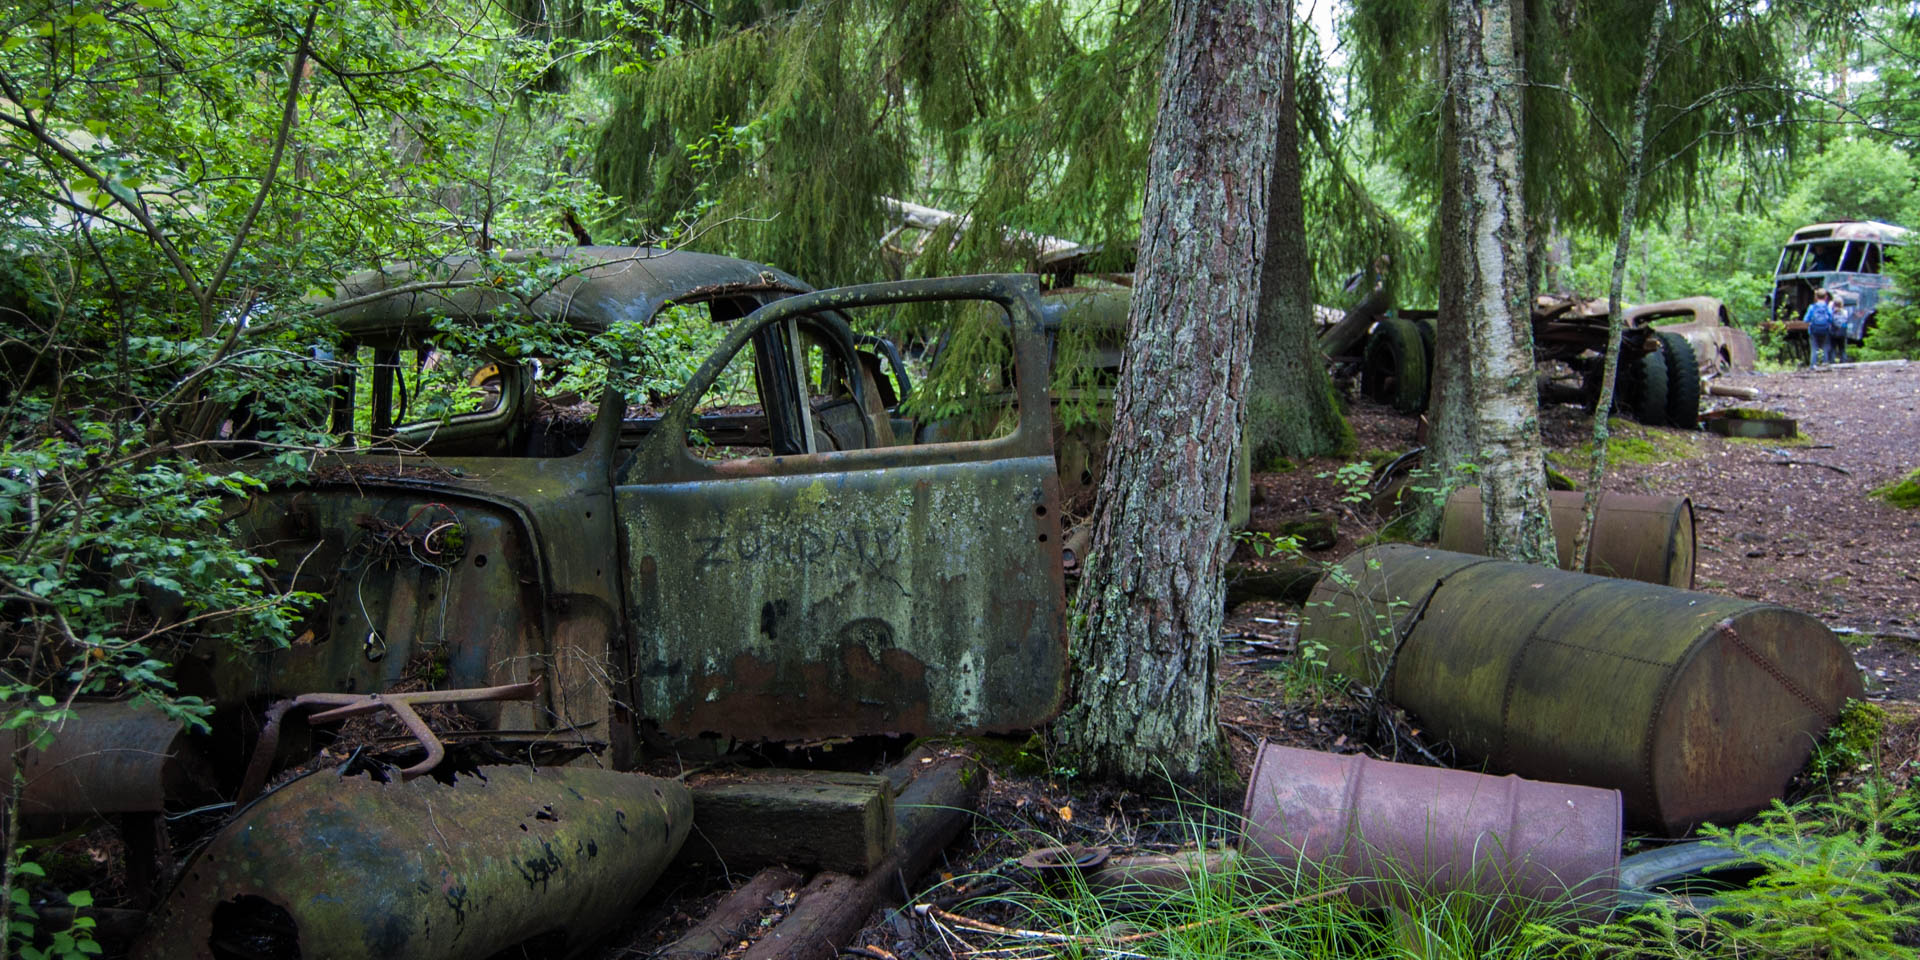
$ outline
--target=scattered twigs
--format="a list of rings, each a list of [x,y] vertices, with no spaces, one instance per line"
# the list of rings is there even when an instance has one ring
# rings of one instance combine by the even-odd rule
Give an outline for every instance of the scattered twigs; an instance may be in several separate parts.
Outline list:
[[[1796,459],[1786,450],[1782,448],[1766,448],[1766,452],[1773,454],[1782,459],[1770,461],[1776,465],[1802,465],[1818,467],[1832,470],[1843,475],[1851,475],[1851,471],[1843,467],[1818,461]]]

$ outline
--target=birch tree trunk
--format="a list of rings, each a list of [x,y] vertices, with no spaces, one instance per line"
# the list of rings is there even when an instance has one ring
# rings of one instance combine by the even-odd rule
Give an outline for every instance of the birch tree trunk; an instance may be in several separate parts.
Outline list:
[[[1270,189],[1265,261],[1260,272],[1259,301],[1250,370],[1246,420],[1247,455],[1257,470],[1282,457],[1307,457],[1339,452],[1353,447],[1353,433],[1339,410],[1321,350],[1317,347],[1313,320],[1311,264],[1306,243],[1296,84],[1293,1],[1279,3],[1283,29],[1280,88]]]
[[[1242,416],[1268,214],[1269,168],[1274,147],[1284,15],[1267,0],[1174,0],[1147,178],[1138,279],[1129,308],[1128,345],[1115,393],[1115,424],[1096,505],[1093,543],[1072,616],[1076,662],[1069,709],[1053,726],[1054,746],[1085,775],[1126,780],[1196,780],[1218,757],[1215,691],[1218,639],[1222,618],[1222,571],[1231,548],[1224,521],[1230,469]]]
[[[1624,321],[1623,317],[1625,276],[1644,174],[1646,154],[1645,131],[1651,104],[1651,91],[1661,58],[1661,45],[1670,15],[1669,0],[1655,0],[1640,80],[1635,95],[1629,140],[1626,146],[1626,180],[1609,286],[1608,333],[1603,359],[1601,388],[1593,418],[1593,459],[1587,480],[1582,521],[1574,544],[1575,569],[1586,570],[1601,485],[1605,473],[1610,435],[1609,415],[1615,394]]]
[[[1545,483],[1527,292],[1525,220],[1520,139],[1523,86],[1515,39],[1516,0],[1448,0],[1444,47],[1442,277],[1436,399],[1432,444],[1435,464],[1450,477],[1461,465],[1472,464],[1484,501],[1487,554],[1536,563],[1554,564],[1556,553],[1544,499]]]

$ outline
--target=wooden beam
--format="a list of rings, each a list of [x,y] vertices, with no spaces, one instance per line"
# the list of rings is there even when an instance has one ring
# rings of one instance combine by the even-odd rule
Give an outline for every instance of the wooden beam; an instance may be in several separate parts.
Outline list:
[[[688,783],[693,796],[694,830],[680,857],[688,864],[716,860],[733,872],[781,864],[863,875],[880,864],[894,844],[893,787],[884,776],[812,771],[779,771],[772,774],[735,775]]]
[[[912,894],[917,881],[970,822],[988,774],[972,756],[954,755],[934,759],[912,755],[891,771],[914,777],[895,798],[894,816],[899,839],[883,864],[858,880],[833,873],[821,873],[801,894],[786,918],[744,954],[740,960],[835,960],[839,951],[863,928],[876,905],[902,902]],[[918,769],[898,770],[907,763]]]
[[[762,869],[746,884],[736,889],[719,903],[702,922],[656,954],[657,960],[708,960],[728,951],[756,924],[778,895],[802,882],[806,878],[800,873],[783,866]]]

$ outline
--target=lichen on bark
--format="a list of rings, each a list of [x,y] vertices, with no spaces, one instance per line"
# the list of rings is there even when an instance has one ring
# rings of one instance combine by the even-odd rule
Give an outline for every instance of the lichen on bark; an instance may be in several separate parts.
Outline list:
[[[1273,4],[1251,0],[1224,3],[1174,2],[1144,204],[1139,279],[1129,308],[1128,347],[1115,393],[1115,426],[1096,506],[1093,544],[1072,618],[1076,661],[1070,706],[1053,727],[1053,741],[1067,761],[1087,775],[1137,781],[1197,781],[1217,751],[1215,679],[1222,608],[1221,574],[1230,551],[1224,510],[1242,418],[1265,232],[1278,91],[1277,65],[1284,52],[1282,15]]]

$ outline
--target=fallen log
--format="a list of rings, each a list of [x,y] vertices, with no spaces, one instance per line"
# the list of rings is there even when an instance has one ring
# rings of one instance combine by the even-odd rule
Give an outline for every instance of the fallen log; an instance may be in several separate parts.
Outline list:
[[[1227,609],[1252,600],[1273,600],[1296,603],[1304,602],[1323,573],[1322,567],[1310,564],[1282,564],[1264,568],[1241,564],[1229,564],[1224,578]]]
[[[656,954],[657,960],[706,960],[726,952],[757,922],[773,897],[805,880],[803,874],[783,866],[762,869],[748,883],[733,891],[714,908],[701,923]]]
[[[1294,517],[1280,519],[1268,524],[1249,525],[1250,529],[1280,537],[1296,537],[1303,549],[1316,550],[1334,546],[1338,539],[1337,518],[1332,512],[1316,512]]]
[[[973,756],[953,755],[932,759],[917,753],[895,767],[908,764],[920,769],[895,798],[894,815],[898,840],[884,863],[861,879],[828,872],[820,874],[801,893],[789,914],[745,953],[740,960],[832,960],[863,926],[872,910],[883,903],[903,904],[910,893],[909,884],[928,870],[940,854],[970,822],[987,774]]]
[[[1362,341],[1375,320],[1385,315],[1392,305],[1391,295],[1383,288],[1375,288],[1349,309],[1340,321],[1324,331],[1319,338],[1319,344],[1323,353],[1329,357],[1344,357]]]

